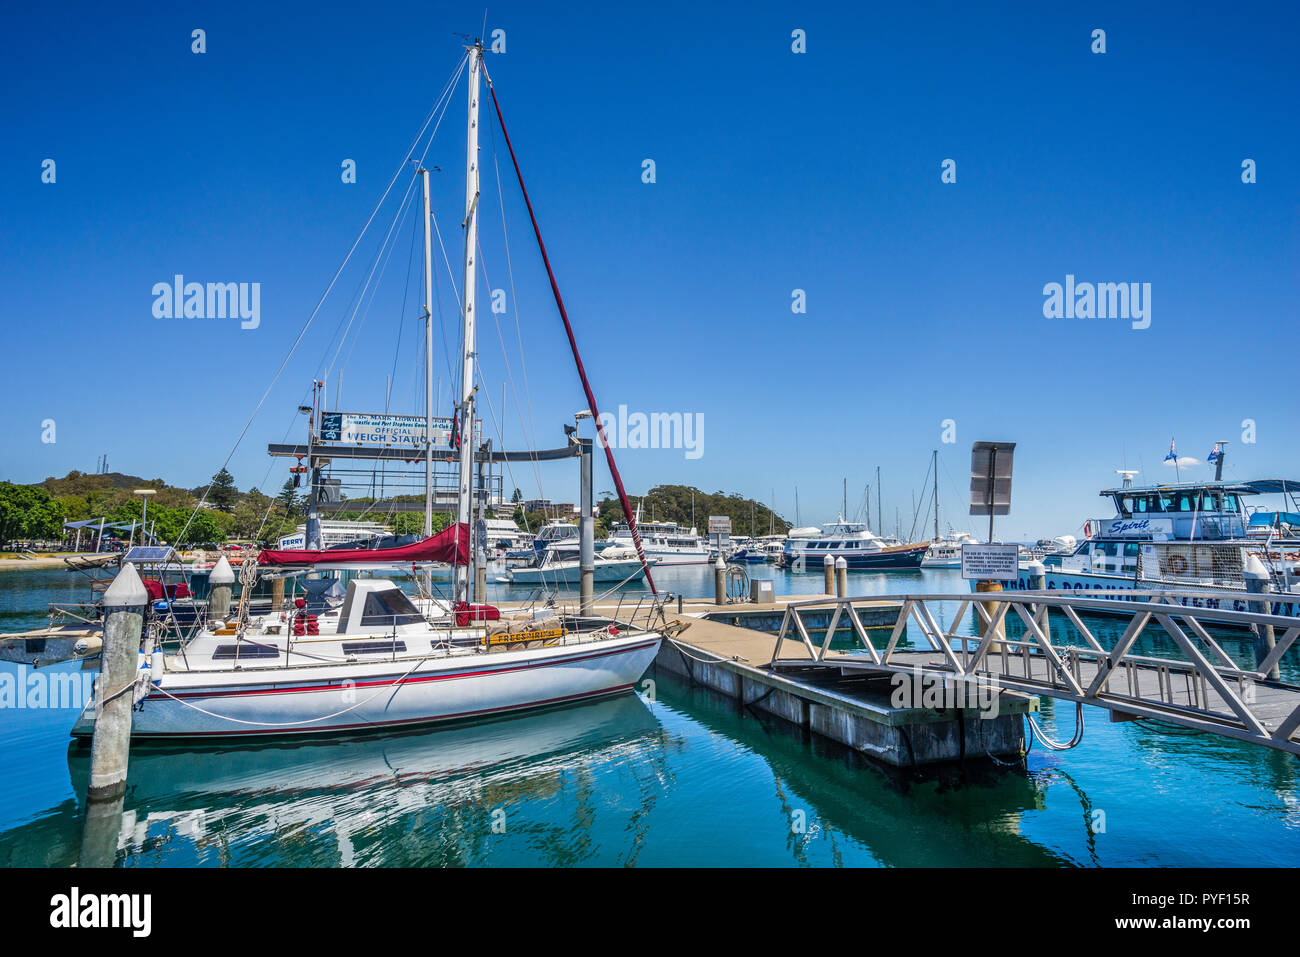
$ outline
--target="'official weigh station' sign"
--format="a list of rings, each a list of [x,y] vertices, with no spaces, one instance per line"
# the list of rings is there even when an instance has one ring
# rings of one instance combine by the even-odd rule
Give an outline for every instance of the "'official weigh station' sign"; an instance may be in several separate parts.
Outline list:
[[[427,444],[425,416],[417,416],[332,412],[324,412],[322,416],[319,441],[361,446],[424,449]],[[451,449],[453,419],[436,416],[433,420],[432,441],[434,449]]]
[[[1014,580],[1018,578],[1019,570],[1019,546],[998,544],[962,544],[962,578],[969,580]]]

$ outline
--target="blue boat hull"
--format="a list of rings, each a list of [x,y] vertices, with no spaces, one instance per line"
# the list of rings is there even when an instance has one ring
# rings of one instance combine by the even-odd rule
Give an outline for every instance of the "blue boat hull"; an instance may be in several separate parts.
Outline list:
[[[829,554],[836,559],[843,558],[849,570],[906,570],[919,569],[927,548],[921,547],[915,549],[863,554],[826,552],[818,550],[808,552],[788,553],[783,556],[783,564],[793,567],[802,561],[805,571],[813,572],[821,570],[825,555]]]

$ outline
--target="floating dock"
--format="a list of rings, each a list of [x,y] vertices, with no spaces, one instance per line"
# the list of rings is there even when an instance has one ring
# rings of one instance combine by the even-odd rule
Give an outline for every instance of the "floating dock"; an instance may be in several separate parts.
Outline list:
[[[787,603],[826,599],[826,610],[819,620],[817,605],[801,607],[801,618],[810,629],[824,631],[830,623],[837,602],[827,596],[780,596],[770,603],[715,604],[708,600],[682,600],[679,613],[668,615],[669,628],[655,662],[655,668],[733,698],[743,709],[774,716],[890,765],[904,768],[992,756],[1012,760],[1020,758],[1025,746],[1024,714],[1038,710],[1037,696],[1004,691],[999,695],[996,715],[988,716],[976,708],[901,707],[893,703],[896,683],[887,676],[869,676],[814,663],[800,642],[785,641],[778,671],[772,664]],[[874,597],[851,600],[863,628],[893,630],[903,606],[902,602]],[[614,614],[614,607],[597,604],[597,613]]]

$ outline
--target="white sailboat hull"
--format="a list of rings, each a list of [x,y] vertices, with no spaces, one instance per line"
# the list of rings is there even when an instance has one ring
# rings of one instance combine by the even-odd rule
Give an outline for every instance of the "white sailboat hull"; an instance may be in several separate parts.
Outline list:
[[[461,654],[435,658],[294,667],[247,667],[239,671],[165,671],[160,689],[150,692],[133,717],[133,738],[199,738],[335,734],[476,718],[581,701],[630,690],[652,661],[661,642],[658,634],[642,634],[575,645],[487,654]],[[72,734],[85,737],[94,731],[94,702],[90,703],[77,722]]]

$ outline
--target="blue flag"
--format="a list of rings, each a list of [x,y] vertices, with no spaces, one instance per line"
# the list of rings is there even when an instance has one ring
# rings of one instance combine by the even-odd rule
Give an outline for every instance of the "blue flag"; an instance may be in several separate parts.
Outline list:
[[[1171,443],[1169,453],[1165,456],[1163,461],[1172,461],[1177,462],[1177,455],[1175,451],[1175,445],[1174,440],[1171,439]]]

